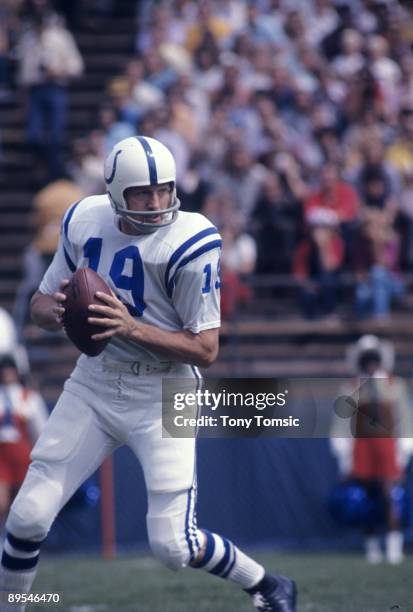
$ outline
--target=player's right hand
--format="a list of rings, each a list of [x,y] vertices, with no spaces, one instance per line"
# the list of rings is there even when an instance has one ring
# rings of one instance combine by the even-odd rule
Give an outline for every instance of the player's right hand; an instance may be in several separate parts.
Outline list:
[[[69,283],[69,279],[63,279],[60,284],[59,291],[55,292],[52,296],[56,303],[52,310],[52,311],[55,316],[56,322],[63,326],[62,318],[65,311],[65,309],[63,305],[66,299],[65,293],[63,292]]]

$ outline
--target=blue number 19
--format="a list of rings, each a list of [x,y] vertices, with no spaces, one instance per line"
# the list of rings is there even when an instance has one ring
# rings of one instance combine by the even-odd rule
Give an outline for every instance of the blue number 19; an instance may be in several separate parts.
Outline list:
[[[126,304],[130,313],[134,316],[141,316],[146,307],[143,297],[144,291],[144,276],[142,260],[138,248],[132,245],[116,252],[110,270],[109,275],[114,284],[117,288],[126,290],[131,292],[134,305]],[[86,242],[83,249],[84,257],[89,260],[89,267],[97,272],[101,255],[103,241],[102,238],[91,237]],[[123,273],[125,264],[128,259],[132,261],[132,275],[129,276]]]
[[[211,263],[209,263],[204,266],[203,272],[205,275],[205,282],[203,287],[202,288],[202,293],[205,294],[209,293],[211,290]],[[221,287],[220,276],[220,260],[218,261],[217,270],[217,280],[215,283],[215,289],[219,289]]]

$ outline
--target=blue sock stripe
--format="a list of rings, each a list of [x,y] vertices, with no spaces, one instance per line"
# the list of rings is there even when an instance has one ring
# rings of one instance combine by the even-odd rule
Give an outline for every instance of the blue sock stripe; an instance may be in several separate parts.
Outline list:
[[[204,530],[202,530],[205,535],[207,539],[206,549],[205,552],[204,556],[202,560],[197,567],[201,568],[205,566],[210,560],[212,558],[215,551],[215,543],[213,535],[208,531],[203,529]]]
[[[37,542],[26,540],[21,539],[14,536],[9,532],[7,534],[7,539],[10,545],[17,550],[24,552],[35,552],[40,549],[40,547],[44,540],[38,541]]]
[[[32,569],[38,564],[39,554],[34,557],[24,559],[11,556],[4,551],[3,552],[1,563],[6,569],[18,571]]]
[[[233,547],[233,559],[229,566],[221,575],[222,578],[226,579],[234,567],[236,560],[236,550],[234,546]]]
[[[224,550],[225,550],[223,558],[219,561],[217,565],[209,571],[209,573],[220,576],[222,572],[224,572],[226,568],[230,561],[231,555],[231,546],[229,541],[224,538],[221,538],[224,544]]]

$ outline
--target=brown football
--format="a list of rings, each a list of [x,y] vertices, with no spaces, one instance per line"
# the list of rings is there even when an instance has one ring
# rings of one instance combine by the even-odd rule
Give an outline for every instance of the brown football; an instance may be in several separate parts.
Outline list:
[[[97,304],[101,305],[105,303],[98,299],[95,294],[98,290],[111,296],[111,290],[103,278],[90,268],[81,268],[74,273],[64,291],[67,298],[65,304],[65,312],[63,316],[63,324],[68,337],[81,352],[89,356],[96,356],[102,352],[108,343],[110,339],[99,340],[99,341],[92,340],[92,335],[104,332],[104,327],[90,324],[87,319],[91,316],[96,317],[101,316],[97,313],[93,313],[87,309],[90,304]]]

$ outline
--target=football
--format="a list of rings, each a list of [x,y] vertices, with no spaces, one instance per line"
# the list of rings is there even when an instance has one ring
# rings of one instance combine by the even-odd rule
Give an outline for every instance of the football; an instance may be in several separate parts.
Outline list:
[[[104,302],[98,299],[95,294],[98,290],[111,296],[111,290],[103,278],[90,268],[81,268],[74,273],[64,291],[66,297],[65,308],[65,312],[63,316],[63,324],[68,337],[79,350],[89,356],[97,356],[103,351],[110,339],[106,339],[98,341],[92,340],[92,335],[103,332],[105,328],[95,325],[91,325],[88,321],[88,317],[92,316],[95,317],[101,316],[97,313],[92,313],[88,310],[88,306],[92,304],[104,304]]]

